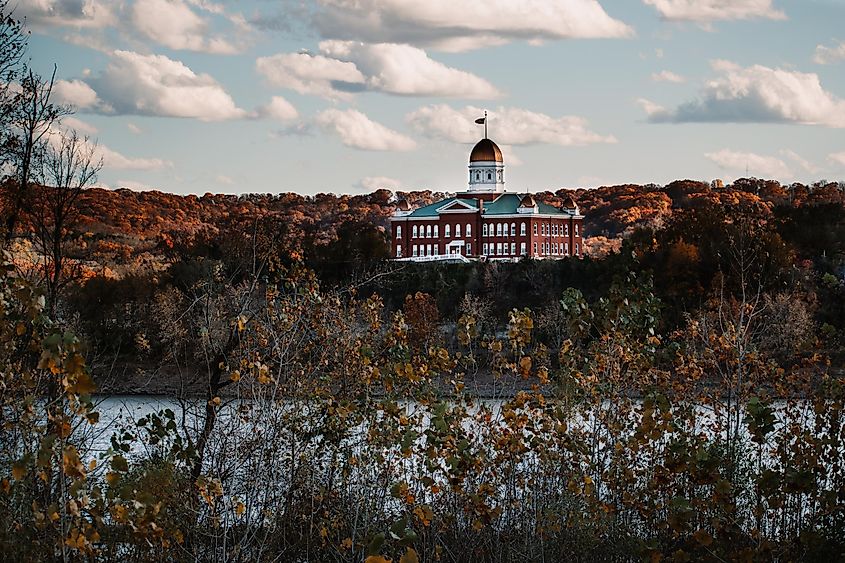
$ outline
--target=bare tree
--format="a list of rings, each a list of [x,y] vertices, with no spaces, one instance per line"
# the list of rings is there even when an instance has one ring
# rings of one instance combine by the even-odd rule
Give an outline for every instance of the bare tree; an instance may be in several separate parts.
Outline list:
[[[20,83],[20,91],[10,109],[8,133],[9,137],[6,143],[7,161],[12,171],[12,180],[5,208],[4,224],[5,228],[4,242],[7,246],[14,237],[22,213],[27,205],[33,183],[38,177],[40,159],[44,158],[50,131],[62,117],[71,113],[70,108],[53,104],[51,98],[56,72],[55,66],[49,79],[44,79],[30,69],[26,71]]]
[[[73,131],[54,134],[43,155],[43,170],[45,183],[32,198],[31,207],[35,242],[43,261],[43,284],[46,290],[48,314],[55,316],[57,298],[62,288],[75,277],[68,265],[66,253],[67,234],[78,219],[76,203],[82,191],[94,183],[103,164],[102,158],[97,156],[97,144]]]

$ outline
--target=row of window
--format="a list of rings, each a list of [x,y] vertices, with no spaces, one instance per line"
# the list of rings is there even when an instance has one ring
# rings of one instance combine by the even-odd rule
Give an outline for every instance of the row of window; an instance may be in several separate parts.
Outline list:
[[[511,223],[509,230],[507,224],[498,223],[494,225],[484,224],[482,230],[484,236],[516,236],[516,223]],[[540,227],[541,236],[549,236],[556,237],[560,236],[569,237],[569,224],[564,225],[543,223]],[[418,226],[414,225],[412,229],[412,238],[439,238],[439,225]],[[452,237],[450,224],[445,224],[444,229],[444,235],[448,238]],[[465,229],[466,237],[472,237],[472,227],[468,222]],[[522,222],[520,226],[520,236],[526,236],[526,223]],[[457,224],[455,228],[455,237],[461,237],[461,225]],[[402,226],[398,225],[396,233],[396,238],[401,240],[402,234]],[[575,223],[574,228],[574,235],[579,237],[579,224]],[[538,225],[536,222],[533,226],[533,235],[538,236]]]
[[[439,245],[426,244],[428,245],[412,245],[412,257],[425,256],[432,256],[439,255]],[[451,254],[460,254],[463,249],[467,256],[471,255],[471,244],[467,243],[463,248],[453,246],[449,249]],[[401,245],[396,245],[396,257],[398,258],[402,257],[402,249]]]
[[[417,227],[415,224],[412,228],[412,238],[439,238],[439,225],[429,225]],[[447,223],[444,227],[444,234],[447,238],[451,237],[451,225]],[[472,237],[472,231],[471,224],[467,223],[465,232],[467,237]],[[455,225],[455,237],[461,237],[461,225]],[[402,234],[402,227],[399,225],[396,232],[396,238],[401,240]]]

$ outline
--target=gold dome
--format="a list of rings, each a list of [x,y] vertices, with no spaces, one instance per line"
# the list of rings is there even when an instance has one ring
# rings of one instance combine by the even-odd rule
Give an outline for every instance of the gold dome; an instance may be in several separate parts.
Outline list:
[[[493,161],[503,163],[503,158],[501,150],[492,140],[485,138],[478,142],[471,151],[469,162],[489,162]]]

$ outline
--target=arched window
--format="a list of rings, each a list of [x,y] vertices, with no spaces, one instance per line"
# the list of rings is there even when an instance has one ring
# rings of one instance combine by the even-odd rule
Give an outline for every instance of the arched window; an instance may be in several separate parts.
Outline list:
[[[440,226],[436,225],[434,227],[434,233],[433,233],[435,238],[439,238],[439,227]]]
[[[456,238],[461,236],[461,229],[460,224],[457,224],[455,227],[455,236]]]
[[[578,242],[576,243],[574,248],[575,256],[579,256],[579,251],[580,251]]]
[[[432,234],[431,225],[427,225],[426,228],[426,238],[431,238]]]
[[[525,236],[526,234],[526,223],[524,222],[521,223],[520,231],[520,235]]]
[[[496,235],[498,236],[502,236],[502,223],[497,223],[496,228]]]
[[[402,235],[402,229],[401,225],[398,225],[396,231],[396,237],[397,239],[401,239]]]
[[[579,224],[576,223],[575,226],[575,235],[576,237],[579,236]]]
[[[511,237],[516,236],[516,224],[514,223],[512,223],[510,227],[510,235],[513,236]]]
[[[567,224],[565,225],[564,226],[564,236],[569,236],[569,225]]]
[[[491,180],[492,179],[492,175],[489,171],[487,174],[487,180]]]
[[[399,258],[403,255],[402,254],[401,245],[397,245],[396,248],[396,257]]]
[[[485,223],[483,226],[483,236],[486,237],[488,236],[488,225]],[[486,255],[486,252],[485,253]]]
[[[412,236],[413,238],[417,238],[418,236],[418,227],[415,225],[413,225],[412,230]]]
[[[536,236],[537,234],[538,226],[537,228],[537,223],[534,223],[533,226],[533,235]],[[535,252],[536,254],[536,250],[535,248]]]
[[[445,237],[449,238],[451,235],[451,226],[450,224],[446,224],[444,228],[444,233]]]
[[[467,223],[469,224],[466,224],[465,234],[467,238],[471,237],[471,224]]]

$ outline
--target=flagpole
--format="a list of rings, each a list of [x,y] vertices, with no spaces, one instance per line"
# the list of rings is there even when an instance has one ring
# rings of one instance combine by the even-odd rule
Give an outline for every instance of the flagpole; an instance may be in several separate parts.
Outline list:
[[[485,116],[484,121],[485,135],[485,139],[489,138],[488,137],[488,133],[487,128],[488,128],[487,121],[487,112],[485,109],[484,116]]]

